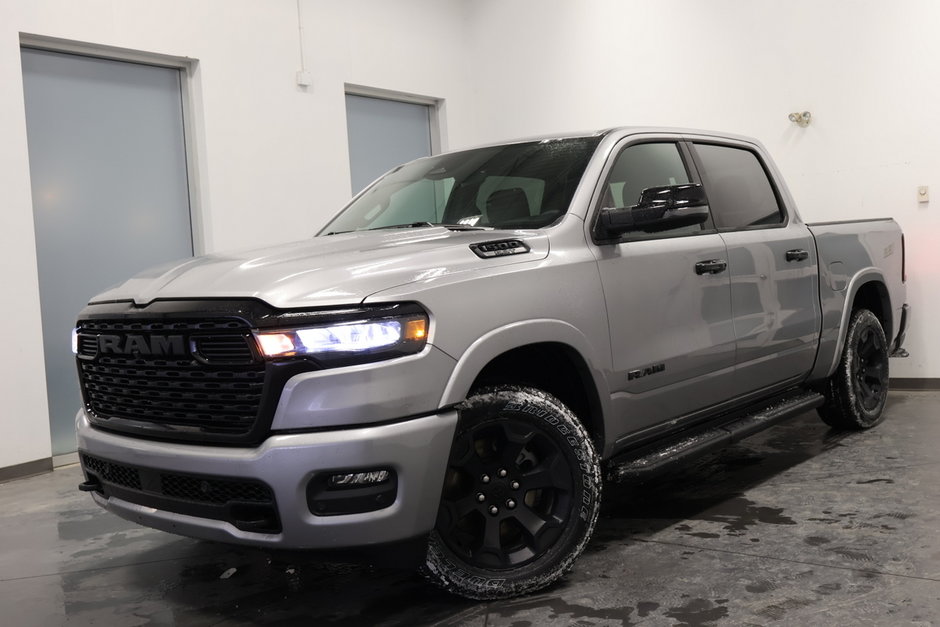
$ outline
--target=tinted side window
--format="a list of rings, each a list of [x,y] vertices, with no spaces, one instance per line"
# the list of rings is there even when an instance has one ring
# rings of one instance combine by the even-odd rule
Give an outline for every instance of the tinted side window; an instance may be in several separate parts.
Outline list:
[[[611,170],[602,200],[602,207],[630,207],[638,204],[642,190],[653,187],[686,184],[691,182],[677,145],[673,143],[647,143],[628,146],[619,154]],[[704,225],[694,225],[655,233],[634,232],[627,235],[631,239],[670,236],[700,232]]]
[[[695,149],[702,167],[709,204],[718,229],[780,224],[784,218],[772,186],[757,156],[748,150],[716,145],[696,144]]]
[[[608,191],[615,204],[605,206],[628,207],[637,204],[643,190],[651,187],[684,184],[690,182],[676,143],[649,143],[629,146],[620,153],[612,169],[608,183]]]

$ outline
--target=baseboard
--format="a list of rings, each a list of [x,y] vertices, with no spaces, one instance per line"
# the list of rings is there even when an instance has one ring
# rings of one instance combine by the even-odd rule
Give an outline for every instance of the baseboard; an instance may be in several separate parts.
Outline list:
[[[53,462],[51,457],[16,465],[0,468],[0,483],[29,476],[48,472],[53,470]]]
[[[53,456],[52,460],[53,464],[53,467],[57,469],[61,467],[79,463],[79,456],[77,452],[76,452]]]
[[[889,383],[890,389],[899,390],[940,390],[940,378],[890,378]]]

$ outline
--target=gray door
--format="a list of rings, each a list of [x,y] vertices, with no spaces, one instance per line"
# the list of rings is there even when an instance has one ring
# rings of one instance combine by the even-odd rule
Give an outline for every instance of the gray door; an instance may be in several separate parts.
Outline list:
[[[347,94],[346,99],[347,125],[352,186],[352,193],[356,194],[378,177],[397,165],[431,154],[430,108],[425,105]]]
[[[193,255],[192,237],[182,115],[180,70],[23,48],[22,53],[30,167],[39,276],[44,350],[53,452],[56,456],[76,450],[73,421],[80,402],[74,357],[70,349],[70,334],[78,313],[91,296],[149,266]]]
[[[811,370],[816,354],[820,315],[817,303],[817,267],[815,243],[806,226],[788,218],[757,154],[743,147],[709,144],[695,144],[694,149],[716,224],[728,249],[736,348],[736,393],[747,393],[801,378]]]
[[[598,265],[608,312],[613,365],[612,390],[619,425],[613,431],[630,434],[727,399],[728,387],[732,381],[735,349],[732,324],[730,283],[727,272],[700,272],[695,265],[703,261],[726,260],[726,247],[710,223],[652,234],[640,232],[627,233],[620,242],[598,246]],[[656,142],[630,145],[618,155],[607,178],[602,206],[634,206],[643,188],[692,182],[677,143]]]

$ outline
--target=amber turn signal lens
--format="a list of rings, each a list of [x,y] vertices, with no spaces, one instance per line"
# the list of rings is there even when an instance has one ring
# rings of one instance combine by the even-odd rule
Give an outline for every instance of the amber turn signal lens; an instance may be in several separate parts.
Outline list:
[[[274,333],[270,334],[262,334],[258,336],[262,351],[266,356],[271,357],[279,355],[293,354],[296,350],[295,345],[289,335],[282,333]]]
[[[427,320],[423,318],[406,321],[405,339],[410,340],[422,340],[426,338],[427,334]]]

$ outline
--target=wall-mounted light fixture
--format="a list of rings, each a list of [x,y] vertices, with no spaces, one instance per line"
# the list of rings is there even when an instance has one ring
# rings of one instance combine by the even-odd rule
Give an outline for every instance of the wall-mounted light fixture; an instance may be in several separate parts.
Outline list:
[[[809,125],[812,117],[811,113],[808,111],[801,112],[790,113],[788,117],[790,121],[795,123],[801,127],[805,127]]]

